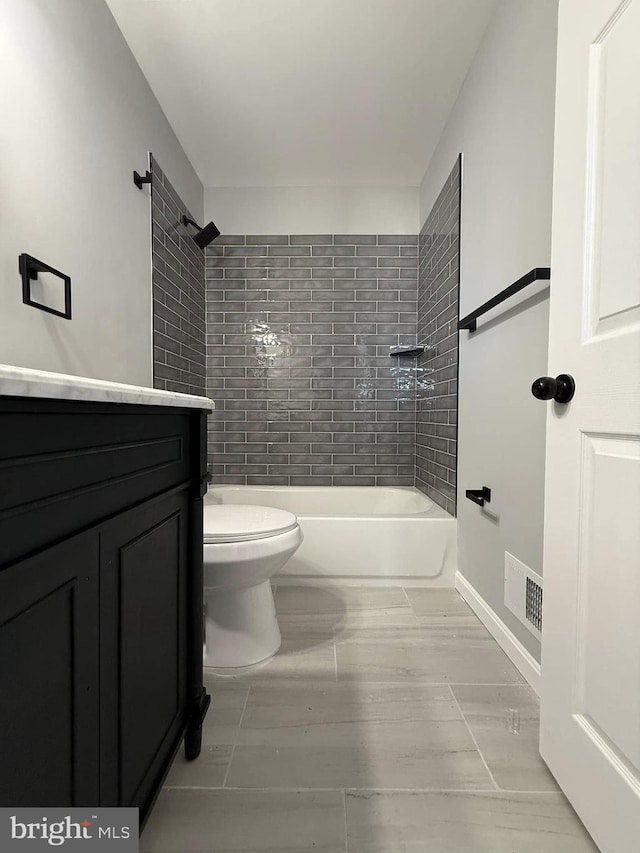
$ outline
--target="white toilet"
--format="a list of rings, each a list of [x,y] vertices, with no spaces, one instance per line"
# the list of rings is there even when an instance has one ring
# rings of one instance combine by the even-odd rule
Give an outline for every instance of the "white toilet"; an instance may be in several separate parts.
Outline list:
[[[268,659],[278,651],[281,641],[270,580],[285,564],[302,542],[303,536],[295,515],[283,510],[263,506],[204,504],[204,589],[206,633],[203,665],[216,668],[234,668],[248,666]]]

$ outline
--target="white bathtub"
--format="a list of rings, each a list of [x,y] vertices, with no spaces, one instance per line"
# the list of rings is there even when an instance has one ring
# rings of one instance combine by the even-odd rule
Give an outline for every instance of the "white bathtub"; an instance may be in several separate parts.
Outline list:
[[[304,542],[279,575],[278,582],[299,582],[304,579],[340,578],[346,581],[379,583],[409,580],[417,585],[453,586],[456,567],[456,521],[417,489],[406,487],[304,487],[216,486],[209,489],[205,501],[211,503],[266,505],[287,510],[296,514],[304,534]]]

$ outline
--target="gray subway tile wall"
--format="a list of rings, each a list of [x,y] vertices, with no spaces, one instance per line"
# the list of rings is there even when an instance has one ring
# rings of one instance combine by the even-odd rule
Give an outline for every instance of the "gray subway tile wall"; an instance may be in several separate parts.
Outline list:
[[[431,346],[417,362],[416,393],[416,486],[452,515],[456,514],[458,335],[457,329],[460,273],[459,255],[460,237],[459,228],[461,197],[461,158],[459,156],[419,234],[417,343]]]
[[[209,466],[214,483],[252,485],[415,485],[415,360],[390,359],[390,346],[416,342],[418,235],[224,235],[206,249],[206,337],[207,392],[218,406],[209,421]]]
[[[153,313],[154,341],[154,388],[170,391],[202,395],[206,393],[205,310],[204,252],[194,242],[181,220],[183,215],[192,216],[153,156],[151,162]]]

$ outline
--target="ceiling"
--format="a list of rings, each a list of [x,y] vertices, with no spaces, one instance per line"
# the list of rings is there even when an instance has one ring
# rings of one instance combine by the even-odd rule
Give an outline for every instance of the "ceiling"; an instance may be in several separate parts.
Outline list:
[[[497,0],[106,0],[121,29],[204,186],[417,186],[422,178]]]

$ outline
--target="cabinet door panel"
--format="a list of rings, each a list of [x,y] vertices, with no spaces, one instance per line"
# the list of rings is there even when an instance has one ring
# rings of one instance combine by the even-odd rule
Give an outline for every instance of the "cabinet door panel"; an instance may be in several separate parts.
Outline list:
[[[101,539],[101,616],[102,770],[102,804],[107,805],[136,805],[142,807],[172,753],[186,718],[186,634],[188,533],[187,529],[188,505],[185,496],[179,495],[158,501],[122,515],[104,527]]]
[[[98,579],[98,536],[87,532],[0,572],[0,806],[53,806],[96,805],[98,801]]]

